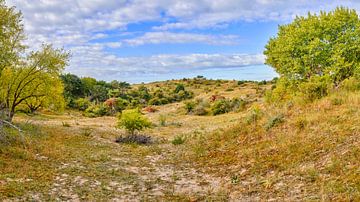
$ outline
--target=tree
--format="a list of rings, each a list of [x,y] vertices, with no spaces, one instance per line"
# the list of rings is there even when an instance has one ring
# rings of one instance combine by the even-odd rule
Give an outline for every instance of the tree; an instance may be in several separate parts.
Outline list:
[[[54,100],[61,101],[62,86],[59,80],[60,73],[67,64],[69,54],[62,49],[55,49],[50,45],[43,45],[41,51],[32,51],[25,55],[26,46],[23,45],[23,40],[26,38],[23,30],[22,17],[21,13],[16,11],[14,7],[10,8],[6,6],[4,1],[0,0],[0,76],[0,119],[11,122],[14,115],[18,107],[22,105],[27,105],[34,109],[40,106],[50,105],[49,100]]]
[[[0,0],[0,75],[1,77],[2,71],[5,67],[10,66],[17,62],[20,58],[21,52],[22,54],[26,47],[21,43],[25,38],[23,26],[21,23],[22,20],[21,13],[16,11],[14,7],[7,7],[4,0]]]
[[[22,18],[20,12],[16,12],[14,7],[7,7],[4,0],[0,0],[0,79],[5,67],[18,62],[20,55],[24,51],[25,47],[21,42],[26,38],[24,33],[23,26],[21,23]],[[5,103],[3,97],[4,89],[0,89],[0,119],[6,117],[5,108]]]
[[[94,89],[94,85],[95,86],[97,82],[95,78],[88,77],[85,77],[81,78],[81,81],[84,95],[87,96],[91,96]]]
[[[334,11],[328,12],[322,12],[319,14],[309,14],[305,17],[296,17],[292,23],[279,26],[279,30],[276,37],[271,38],[265,48],[264,54],[266,55],[266,63],[274,68],[279,73],[281,77],[299,82],[306,81],[315,76],[328,76],[336,86],[343,80],[356,74],[360,69],[360,24],[359,17],[355,10],[338,7]]]
[[[68,105],[72,105],[74,100],[84,95],[84,87],[81,79],[77,76],[73,74],[68,73],[68,74],[61,75],[60,77],[63,83],[64,87],[64,96],[68,103]]]
[[[60,49],[55,49],[50,45],[44,45],[40,51],[30,53],[26,58],[22,58],[21,63],[5,67],[0,78],[0,83],[1,91],[0,98],[4,104],[5,118],[6,120],[11,122],[17,108],[22,104],[31,103],[31,106],[40,105],[45,107],[45,103],[51,103],[46,100],[61,100],[62,91],[63,87],[60,81],[59,76],[61,72],[67,64],[69,54]]]
[[[140,113],[138,109],[132,109],[130,110],[124,110],[120,115],[118,121],[118,127],[123,128],[125,128],[127,132],[131,135],[134,135],[136,131],[141,131],[145,129],[151,127],[151,125],[152,125],[150,121]]]

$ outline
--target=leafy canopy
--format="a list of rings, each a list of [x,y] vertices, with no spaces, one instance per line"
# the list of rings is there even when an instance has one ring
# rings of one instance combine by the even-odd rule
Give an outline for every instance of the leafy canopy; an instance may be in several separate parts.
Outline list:
[[[358,73],[360,69],[360,24],[359,17],[355,10],[339,7],[330,12],[322,12],[319,14],[309,14],[305,17],[298,17],[290,24],[279,26],[279,30],[276,37],[271,38],[265,48],[264,54],[266,55],[266,64],[272,66],[280,76],[291,80],[304,81],[314,76],[328,76],[335,85],[338,85],[341,81]]]
[[[40,51],[25,52],[27,47],[22,44],[25,37],[22,21],[22,16],[20,12],[15,11],[15,7],[7,7],[4,1],[0,0],[0,114],[0,118],[11,121],[17,109],[22,106],[28,106],[31,110],[35,110],[41,106],[46,107],[50,106],[57,107],[61,106],[63,87],[61,82],[59,76],[68,62],[69,54],[62,49],[56,49],[49,45],[43,45]]]
[[[150,121],[140,113],[138,109],[133,109],[129,110],[125,110],[120,114],[118,122],[118,127],[123,128],[125,128],[129,134],[133,135],[137,131],[141,131],[147,128],[151,127],[151,125],[152,125]]]

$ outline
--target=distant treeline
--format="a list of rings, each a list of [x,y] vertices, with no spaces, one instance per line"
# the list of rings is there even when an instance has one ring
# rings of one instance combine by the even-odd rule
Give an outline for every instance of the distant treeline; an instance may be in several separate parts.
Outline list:
[[[64,85],[64,96],[67,107],[84,111],[86,116],[99,116],[116,113],[128,108],[144,107],[150,105],[161,105],[180,101],[192,98],[193,96],[193,92],[187,90],[184,85],[180,83],[176,84],[163,86],[160,88],[149,89],[143,85],[132,86],[126,82],[120,82],[115,80],[110,82],[100,81],[90,77],[86,77],[80,78],[73,74],[65,74],[60,76],[61,79]]]

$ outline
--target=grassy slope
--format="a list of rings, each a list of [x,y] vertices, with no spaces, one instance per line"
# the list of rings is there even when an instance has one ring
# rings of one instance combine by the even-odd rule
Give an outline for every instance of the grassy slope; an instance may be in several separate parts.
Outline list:
[[[247,124],[243,121],[233,128],[208,135],[192,143],[193,152],[189,152],[189,159],[197,159],[202,168],[221,176],[225,176],[231,179],[233,185],[231,189],[234,195],[265,199],[281,198],[315,200],[360,200],[360,109],[360,95],[356,93],[350,93],[340,92],[311,104],[284,108],[271,107],[263,108],[264,117],[256,123]],[[270,119],[279,114],[284,114],[284,122],[268,130],[264,129]]]
[[[338,92],[331,96],[307,105],[290,105],[281,108],[265,104],[260,97],[263,91],[252,84],[238,86],[232,81],[219,84],[209,84],[187,85],[200,97],[207,98],[213,94],[218,93],[227,97],[245,97],[252,100],[258,100],[254,104],[260,107],[263,116],[257,122],[249,123],[245,121],[251,110],[217,116],[202,117],[185,115],[181,113],[182,104],[176,103],[158,107],[159,112],[146,115],[156,124],[161,113],[166,115],[168,124],[163,127],[156,127],[145,132],[157,138],[159,142],[150,146],[122,145],[115,144],[113,140],[121,131],[114,129],[116,120],[112,116],[93,119],[85,118],[76,113],[61,115],[42,115],[31,118],[33,125],[25,124],[29,117],[18,116],[16,120],[21,123],[27,132],[27,140],[25,145],[18,144],[0,147],[0,198],[41,199],[70,199],[97,200],[101,199],[144,200],[211,200],[220,201],[232,199],[240,199],[247,200],[264,199],[351,200],[360,200],[360,137],[360,97],[359,93]],[[179,134],[188,136],[186,143],[177,147],[169,142]],[[267,131],[268,120],[280,114],[284,115],[283,122],[276,124]],[[63,122],[69,123],[70,127],[63,127]],[[160,86],[173,84],[159,83]],[[260,88],[270,88],[269,84]]]

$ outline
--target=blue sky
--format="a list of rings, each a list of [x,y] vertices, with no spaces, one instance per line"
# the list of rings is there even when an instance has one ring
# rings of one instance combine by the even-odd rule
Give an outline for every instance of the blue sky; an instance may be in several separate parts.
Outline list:
[[[327,0],[312,1],[258,0],[250,1],[238,0],[67,0],[8,0],[7,4],[13,6],[22,11],[24,18],[25,29],[28,35],[27,44],[35,49],[43,43],[51,43],[58,47],[63,47],[72,52],[72,58],[66,71],[82,76],[89,76],[108,81],[119,80],[134,83],[173,79],[203,75],[209,78],[260,80],[273,78],[276,74],[271,68],[264,65],[265,57],[262,53],[265,45],[270,37],[276,35],[278,25],[288,23],[297,15],[304,15],[309,12],[329,11],[340,5],[360,10],[360,2],[348,0],[337,1]]]

